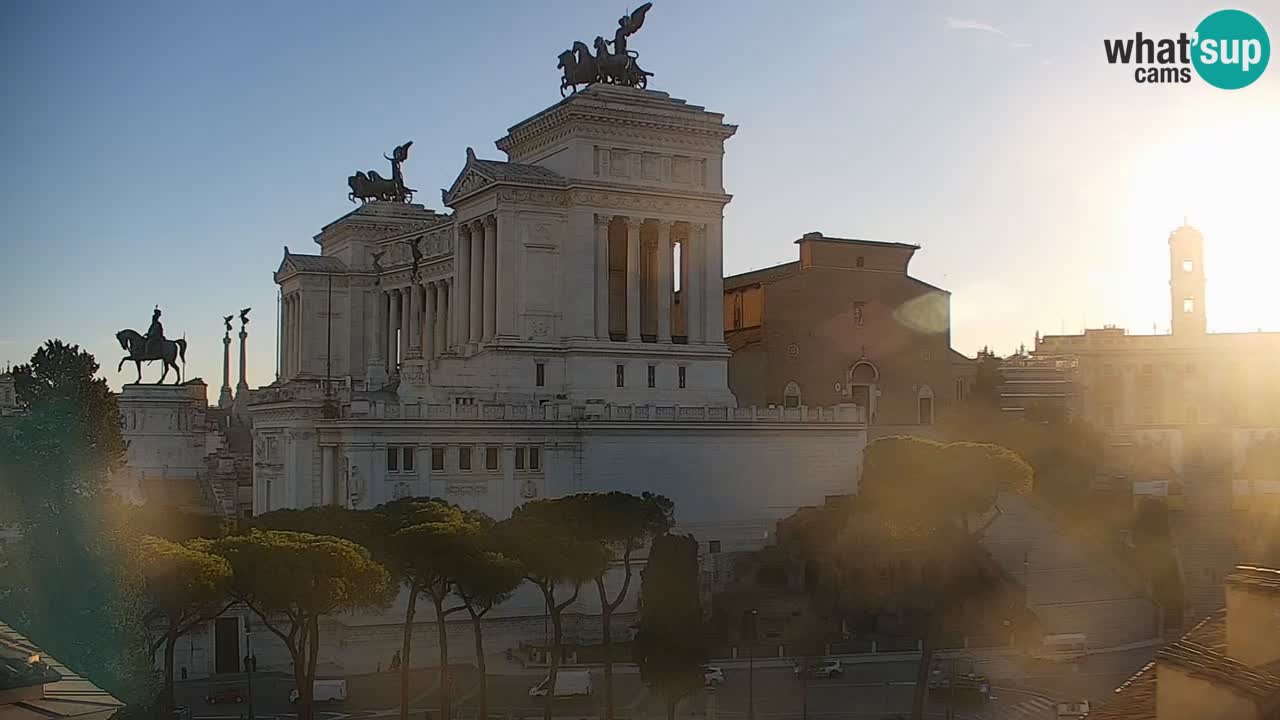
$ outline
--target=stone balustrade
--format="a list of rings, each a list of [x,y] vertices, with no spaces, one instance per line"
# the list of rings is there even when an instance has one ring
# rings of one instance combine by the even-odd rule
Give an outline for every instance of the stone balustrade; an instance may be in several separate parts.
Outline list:
[[[654,405],[621,405],[598,403],[576,404],[563,402],[538,405],[397,403],[356,398],[344,408],[343,418],[354,419],[456,420],[518,422],[538,421],[557,422],[715,422],[746,423],[752,422],[812,423],[845,423],[866,424],[865,408],[851,404],[828,407],[754,407]]]

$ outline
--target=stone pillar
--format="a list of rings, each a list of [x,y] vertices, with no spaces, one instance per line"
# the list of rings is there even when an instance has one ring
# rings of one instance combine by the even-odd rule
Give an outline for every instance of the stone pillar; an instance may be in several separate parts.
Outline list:
[[[295,293],[291,305],[291,373],[296,376],[301,370],[302,344],[301,321],[301,304],[299,294]]]
[[[406,357],[417,358],[422,357],[421,346],[421,321],[419,304],[421,291],[418,284],[414,283],[405,288],[407,303],[407,315],[404,325],[407,338],[407,346]]]
[[[400,328],[400,289],[396,288],[388,292],[389,311],[388,340],[388,361],[390,374],[397,374],[400,360],[398,332]]]
[[[514,338],[518,336],[518,305],[516,291],[520,260],[520,247],[517,236],[517,225],[515,221],[515,212],[511,210],[498,211],[496,218],[497,254],[495,301],[496,309],[495,336],[499,338]]]
[[[595,238],[595,333],[598,340],[609,340],[609,230],[610,216],[596,214],[594,218]]]
[[[424,295],[423,306],[422,331],[424,335],[423,340],[423,356],[428,359],[434,358],[437,354],[439,343],[436,334],[436,308],[437,304],[436,289],[436,283],[428,283],[423,286]]]
[[[673,284],[672,246],[670,237],[672,222],[665,220],[659,220],[657,224],[657,256],[656,271],[658,275],[656,284],[657,290],[656,306],[657,318],[657,341],[663,343],[671,343],[671,325]]]
[[[483,301],[482,332],[482,340],[489,341],[493,339],[496,327],[497,313],[497,295],[496,291],[497,271],[497,252],[496,217],[488,216],[483,219],[484,235]]]
[[[321,470],[322,504],[326,506],[335,504],[337,486],[335,474],[336,466],[335,458],[336,448],[331,445],[323,445],[321,449]]]
[[[706,224],[704,238],[705,267],[702,274],[704,285],[703,289],[705,300],[704,316],[705,320],[704,338],[706,343],[724,343],[724,336],[722,238],[721,233],[722,227],[719,221]]]
[[[469,308],[466,338],[467,343],[478,343],[481,339],[483,332],[484,300],[484,230],[482,221],[475,221],[471,228],[471,255],[468,304]]]
[[[224,347],[223,380],[218,403],[218,407],[222,409],[229,409],[232,403],[232,395],[230,381],[229,349],[231,342],[229,330],[224,335],[223,341]]]
[[[460,225],[455,245],[456,260],[453,286],[450,292],[450,304],[453,308],[452,329],[449,346],[461,345],[467,343],[470,313],[470,290],[472,258],[472,229],[470,225]]]
[[[436,326],[435,331],[437,339],[436,348],[437,357],[443,355],[452,344],[450,328],[452,319],[450,291],[452,284],[450,279],[446,278],[436,283],[435,287],[437,307]]]
[[[383,337],[385,330],[385,320],[383,316],[383,294],[379,288],[367,293],[367,303],[370,307],[369,332],[368,341],[371,347],[367,363],[366,382],[375,385],[384,381],[385,363],[383,356],[385,348],[385,341]]]
[[[246,391],[249,389],[246,376],[246,342],[248,333],[246,326],[242,324],[241,329],[238,335],[240,340],[239,347],[239,380],[237,384],[237,396],[242,391]]]
[[[637,342],[641,341],[640,310],[641,284],[640,261],[640,218],[628,217],[625,219],[627,235],[626,293],[627,301],[626,324],[626,339],[630,342]]]
[[[689,280],[689,251],[688,224],[681,221],[680,226],[681,232],[679,242],[680,251],[679,283],[681,299],[679,316],[682,324],[680,328],[687,341],[690,331],[690,321],[689,309],[690,305]]]
[[[704,251],[705,241],[704,225],[691,223],[688,227],[687,246],[682,253],[682,257],[686,258],[688,287],[682,292],[688,303],[686,310],[688,343],[702,343],[705,339]]]

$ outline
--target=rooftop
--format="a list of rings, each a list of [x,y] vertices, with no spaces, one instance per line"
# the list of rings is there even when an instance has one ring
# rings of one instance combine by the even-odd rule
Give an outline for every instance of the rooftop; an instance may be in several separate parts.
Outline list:
[[[846,243],[867,246],[886,247],[916,250],[920,249],[920,245],[892,242],[867,240],[861,239],[830,237],[816,231],[807,233],[794,242],[797,244],[810,240],[818,240],[822,241]]]
[[[61,718],[77,718],[85,720],[107,720],[125,705],[46,654],[37,646],[6,624],[0,622],[0,698],[14,692],[14,700],[0,703],[0,716],[7,720],[55,720]]]

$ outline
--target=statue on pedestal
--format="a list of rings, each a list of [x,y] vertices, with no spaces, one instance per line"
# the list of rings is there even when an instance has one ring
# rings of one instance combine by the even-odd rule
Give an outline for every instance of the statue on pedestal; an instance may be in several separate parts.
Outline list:
[[[125,361],[135,361],[137,368],[137,383],[141,383],[141,361],[149,362],[159,360],[163,362],[163,372],[157,384],[163,383],[171,366],[177,374],[176,385],[182,382],[182,372],[177,363],[180,359],[185,364],[185,350],[187,345],[185,339],[169,340],[165,338],[160,318],[163,312],[156,305],[151,323],[145,336],[131,329],[122,330],[116,334],[117,339],[124,351],[128,353],[118,364],[117,373],[121,370]]]
[[[575,42],[571,49],[560,54],[558,68],[563,71],[561,90],[562,97],[569,87],[575,93],[580,85],[590,85],[596,82],[643,88],[647,87],[647,79],[653,75],[641,69],[637,63],[638,54],[628,49],[627,38],[641,28],[652,3],[648,2],[618,20],[618,27],[612,41],[605,40],[603,36],[596,36],[594,43],[595,55],[591,55],[591,49],[583,42]]]

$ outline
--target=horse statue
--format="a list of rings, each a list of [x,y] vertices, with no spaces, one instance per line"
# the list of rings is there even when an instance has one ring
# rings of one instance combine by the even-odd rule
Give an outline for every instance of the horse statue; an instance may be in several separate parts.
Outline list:
[[[405,185],[401,164],[407,160],[408,152],[413,140],[395,148],[391,157],[383,155],[392,165],[392,178],[383,178],[376,170],[371,170],[367,173],[359,171],[348,178],[349,200],[354,203],[358,199],[363,203],[371,200],[408,203],[412,201],[413,195],[416,191]]]
[[[180,384],[182,380],[182,371],[176,362],[180,360],[185,365],[185,352],[187,344],[185,339],[169,340],[164,338],[158,342],[159,352],[151,353],[146,352],[146,340],[143,335],[132,329],[124,329],[117,333],[116,337],[123,350],[129,354],[118,363],[117,372],[121,371],[125,361],[134,361],[137,367],[137,384],[141,384],[141,362],[159,360],[163,362],[163,372],[156,384],[163,384],[170,366],[177,374],[177,379],[174,384]]]
[[[594,41],[595,56],[584,42],[575,42],[571,49],[560,54],[558,68],[562,70],[561,96],[565,96],[565,90],[570,88],[576,93],[579,85],[590,85],[594,83],[608,83],[644,89],[651,74],[642,70],[636,62],[638,54],[627,47],[627,39],[641,28],[652,3],[646,3],[619,19],[613,41],[608,41],[598,35]],[[614,48],[612,53],[609,48],[611,44]]]

